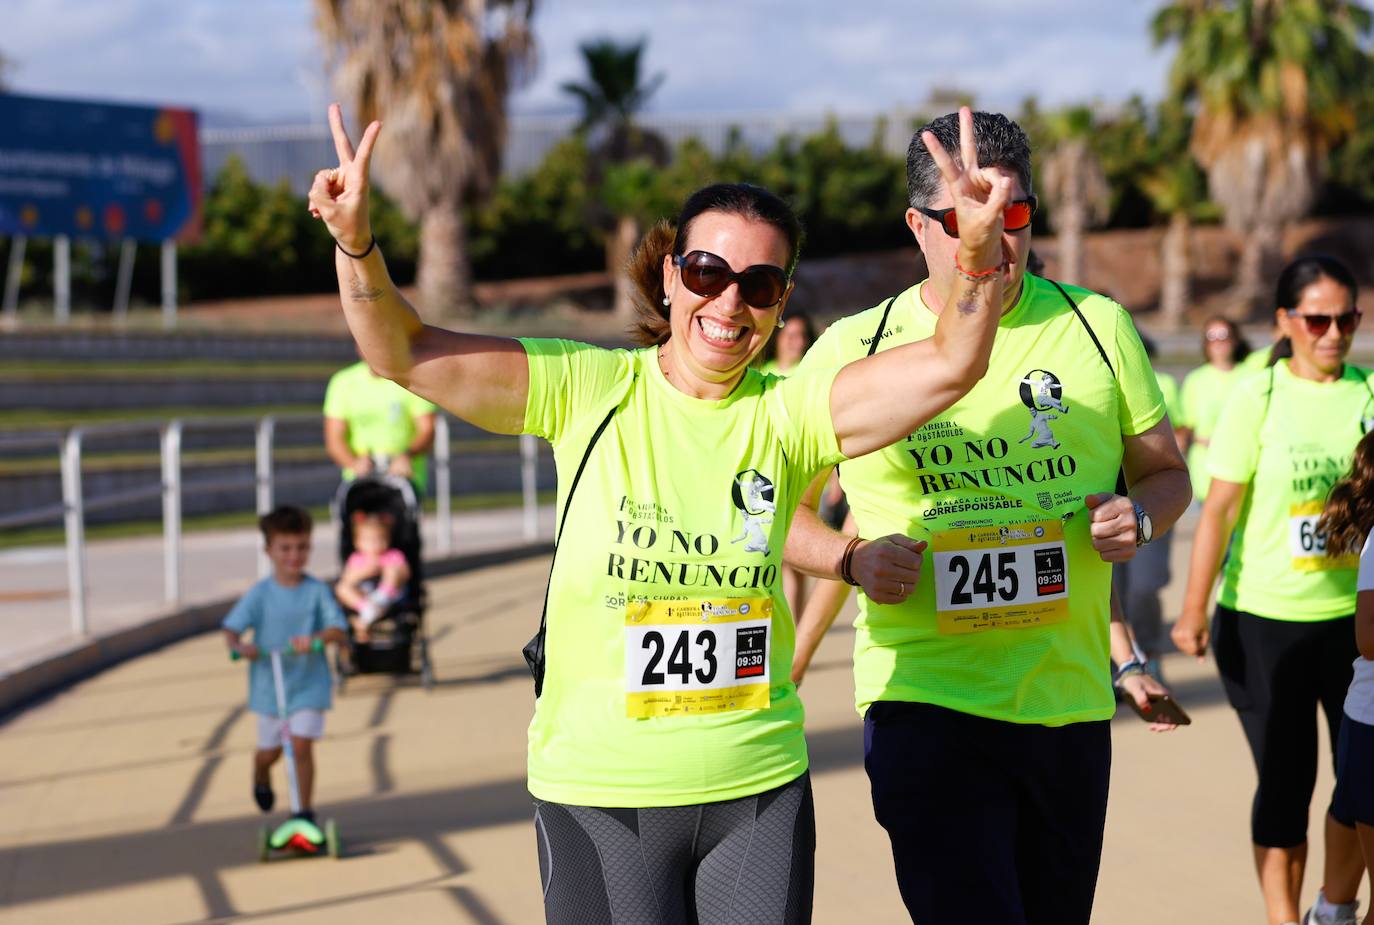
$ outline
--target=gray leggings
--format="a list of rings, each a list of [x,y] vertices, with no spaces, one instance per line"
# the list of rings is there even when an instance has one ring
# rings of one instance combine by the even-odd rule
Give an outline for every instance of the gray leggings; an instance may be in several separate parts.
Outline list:
[[[721,802],[679,807],[638,808],[597,808],[536,801],[535,819],[540,869],[547,925],[805,925],[810,922],[814,882],[815,822],[809,775],[805,774],[790,783],[754,796]]]

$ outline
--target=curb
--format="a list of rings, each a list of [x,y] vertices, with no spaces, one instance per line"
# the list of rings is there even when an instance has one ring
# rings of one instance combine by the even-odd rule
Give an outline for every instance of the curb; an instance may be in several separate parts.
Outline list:
[[[0,724],[61,689],[116,665],[173,643],[216,629],[238,597],[182,609],[145,622],[84,640],[73,640],[68,648],[0,678]],[[554,543],[544,541],[425,561],[426,578],[438,578],[551,553]]]

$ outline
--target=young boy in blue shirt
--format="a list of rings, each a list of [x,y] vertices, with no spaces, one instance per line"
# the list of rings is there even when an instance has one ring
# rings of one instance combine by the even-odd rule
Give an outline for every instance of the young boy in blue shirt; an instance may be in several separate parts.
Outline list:
[[[250,663],[249,709],[257,714],[258,746],[254,756],[253,797],[263,813],[271,810],[275,800],[268,773],[282,753],[281,731],[271,661],[257,658],[260,652],[289,648],[298,654],[285,656],[282,665],[289,729],[294,750],[302,817],[314,823],[312,804],[314,773],[313,741],[323,734],[324,713],[332,704],[332,678],[324,651],[311,651],[315,641],[342,643],[347,640],[345,620],[329,586],[304,573],[311,550],[312,519],[306,510],[284,505],[260,518],[266,553],[272,565],[272,575],[256,583],[233,608],[222,623],[228,647]],[[251,643],[242,638],[251,629]]]

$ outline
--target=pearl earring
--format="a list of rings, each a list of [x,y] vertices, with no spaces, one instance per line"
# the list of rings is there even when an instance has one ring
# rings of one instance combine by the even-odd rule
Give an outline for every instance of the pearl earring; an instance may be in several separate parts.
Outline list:
[[[780,317],[777,322],[776,328],[780,330],[785,327],[785,319]]]
[[[665,295],[662,300],[662,304],[665,308],[670,307],[670,301],[669,297]]]

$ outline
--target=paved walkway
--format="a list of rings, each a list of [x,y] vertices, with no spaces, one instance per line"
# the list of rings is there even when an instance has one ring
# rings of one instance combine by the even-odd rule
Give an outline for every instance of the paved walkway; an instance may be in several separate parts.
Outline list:
[[[189,532],[183,537],[181,601],[176,605],[164,601],[164,559],[162,535],[87,543],[87,616],[90,635],[97,636],[139,624],[180,608],[233,598],[257,580],[261,536],[254,528]],[[67,584],[67,556],[62,545],[0,551],[0,677],[70,647],[77,641],[73,633]],[[454,512],[453,547],[455,555],[512,547],[523,542],[523,516],[520,508]],[[310,568],[318,577],[338,574],[337,531],[327,523],[316,525]],[[429,515],[423,522],[426,556],[437,549],[435,518]],[[553,507],[547,504],[540,509],[539,537],[553,536]]]
[[[355,679],[335,707],[319,750],[321,811],[337,819],[348,845],[346,858],[257,863],[254,834],[260,820],[247,792],[254,721],[244,711],[244,668],[227,661],[218,637],[201,636],[118,666],[17,715],[0,728],[0,923],[375,922],[535,923],[542,920],[529,802],[524,787],[524,734],[532,704],[531,685],[518,651],[537,623],[547,559],[533,559],[434,581],[431,620],[439,685],[428,694],[412,683],[381,677]],[[1165,662],[1179,699],[1196,719],[1192,728],[1164,736],[1152,735],[1129,713],[1114,723],[1114,783],[1095,921],[1103,925],[1249,925],[1263,921],[1246,837],[1252,772],[1237,722],[1225,704],[1213,668],[1175,655]],[[816,923],[904,922],[883,832],[872,822],[848,666],[853,630],[841,624],[827,637],[805,688],[819,827]],[[1314,896],[1320,876],[1320,849],[1316,845],[1304,895]],[[1323,768],[1318,793],[1330,788],[1329,768]],[[977,922],[977,897],[970,898],[970,922]]]

